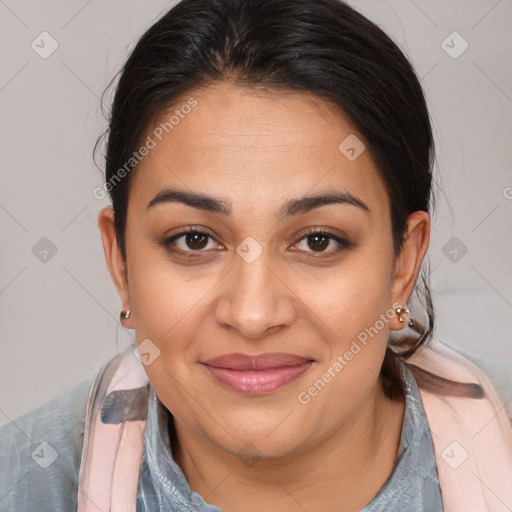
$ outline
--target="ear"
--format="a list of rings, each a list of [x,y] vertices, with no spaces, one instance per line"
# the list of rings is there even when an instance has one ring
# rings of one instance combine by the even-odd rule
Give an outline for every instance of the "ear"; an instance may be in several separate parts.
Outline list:
[[[107,264],[111,277],[120,297],[122,305],[122,310],[130,310],[129,290],[126,270],[120,249],[117,240],[114,221],[114,212],[113,208],[109,206],[102,209],[98,216],[98,223],[101,233],[103,247]],[[128,319],[121,320],[126,328],[133,328],[133,324],[132,316]]]
[[[408,217],[407,234],[399,255],[396,260],[395,265],[395,274],[392,287],[393,305],[399,304],[405,309],[407,309],[407,303],[414,289],[415,284],[420,271],[423,260],[429,246],[431,222],[428,213],[422,211],[418,211],[413,213]],[[405,314],[403,316],[405,322],[400,322],[397,314],[390,320],[390,328],[396,330],[404,328],[407,324],[409,316]]]

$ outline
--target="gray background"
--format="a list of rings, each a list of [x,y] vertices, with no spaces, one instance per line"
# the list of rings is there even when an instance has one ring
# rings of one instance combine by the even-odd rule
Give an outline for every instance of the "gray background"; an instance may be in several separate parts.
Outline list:
[[[164,1],[41,1],[0,0],[0,114],[0,227],[2,235],[0,281],[0,423],[6,422],[54,397],[93,373],[101,364],[130,342],[130,335],[118,322],[120,302],[106,267],[96,216],[107,201],[94,198],[92,192],[103,180],[91,157],[94,142],[106,124],[101,112],[99,97],[142,33],[170,4]],[[412,60],[427,94],[437,145],[436,178],[441,188],[429,252],[439,337],[481,358],[512,359],[512,222],[512,86],[511,45],[512,0],[393,0],[361,0],[349,2],[390,34]],[[46,60],[30,46],[34,40],[39,52],[52,48],[49,37],[39,35],[46,30],[59,46]],[[456,59],[465,42],[453,33],[457,31],[470,46]]]

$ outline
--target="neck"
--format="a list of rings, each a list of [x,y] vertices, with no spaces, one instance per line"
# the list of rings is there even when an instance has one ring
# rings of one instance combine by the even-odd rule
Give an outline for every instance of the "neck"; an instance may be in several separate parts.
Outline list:
[[[281,457],[241,460],[238,456],[224,450],[204,437],[198,435],[179,422],[175,423],[176,433],[173,444],[173,457],[184,473],[192,489],[197,492],[208,502],[217,506],[226,512],[266,510],[270,512],[286,510],[291,512],[309,510],[348,512],[359,510],[369,503],[384,484],[393,470],[400,441],[405,407],[404,397],[393,401],[386,397],[378,379],[355,414],[328,437],[303,450]]]

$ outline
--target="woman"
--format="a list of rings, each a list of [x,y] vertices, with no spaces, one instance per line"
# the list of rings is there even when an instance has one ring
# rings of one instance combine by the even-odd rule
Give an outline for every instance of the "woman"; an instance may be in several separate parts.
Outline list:
[[[117,85],[108,133],[105,188],[113,202],[98,215],[107,265],[121,300],[121,323],[136,333],[137,349],[119,355],[88,380],[52,402],[1,429],[2,505],[8,510],[329,511],[500,511],[512,508],[512,428],[503,402],[486,375],[470,360],[432,337],[433,314],[427,285],[415,289],[429,242],[433,151],[431,127],[422,89],[405,55],[378,27],[339,0],[182,0],[144,33],[125,65]],[[413,291],[421,298],[413,314]]]

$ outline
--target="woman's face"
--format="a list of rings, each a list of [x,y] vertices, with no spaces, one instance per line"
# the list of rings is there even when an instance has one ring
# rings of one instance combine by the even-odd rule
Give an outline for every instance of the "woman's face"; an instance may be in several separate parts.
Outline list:
[[[128,278],[121,283],[122,265],[119,253],[114,251],[110,266],[125,308],[131,310],[137,340],[148,351],[146,372],[159,398],[173,414],[178,425],[236,455],[254,450],[264,456],[276,456],[304,450],[324,440],[343,425],[349,425],[374,398],[390,328],[401,328],[392,305],[407,303],[425,249],[425,240],[409,244],[412,248],[400,261],[394,258],[389,199],[383,183],[353,126],[320,100],[307,95],[258,93],[226,84],[218,84],[190,95],[171,110],[179,110],[170,130],[153,128],[147,133],[155,143],[140,163],[130,185],[126,238]],[[103,223],[104,242],[109,237]],[[310,234],[311,229],[330,234]]]

